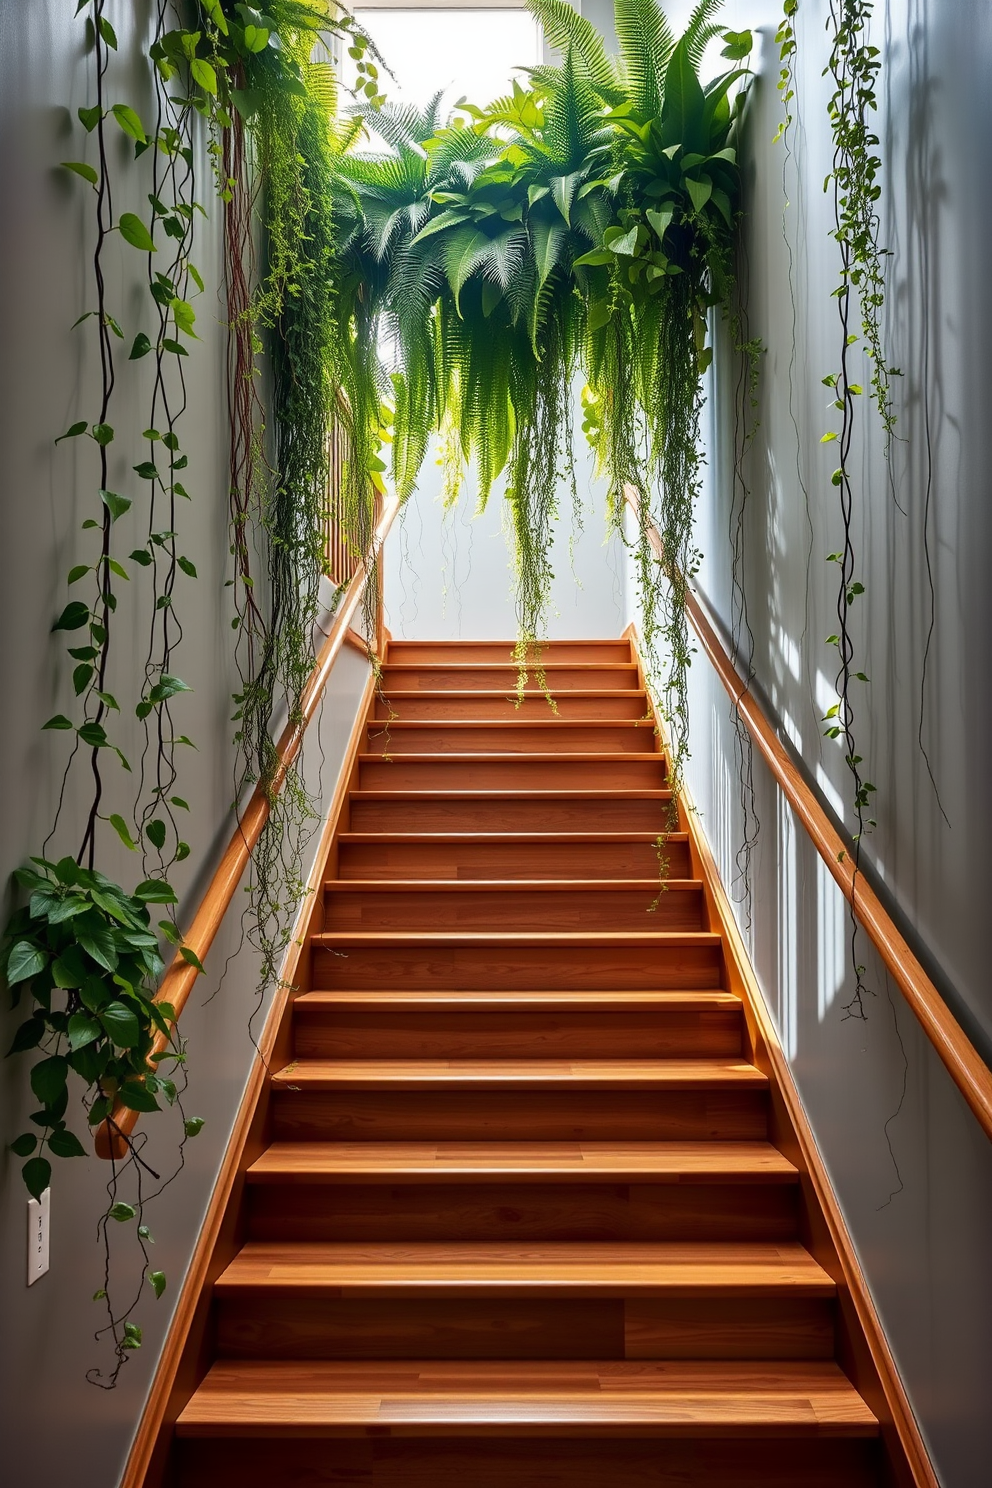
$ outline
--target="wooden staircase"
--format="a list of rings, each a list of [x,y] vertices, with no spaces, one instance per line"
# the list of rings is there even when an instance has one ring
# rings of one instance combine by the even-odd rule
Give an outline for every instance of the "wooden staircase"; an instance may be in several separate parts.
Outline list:
[[[769,1064],[767,1030],[754,1006],[700,836],[685,811],[660,850],[671,801],[665,761],[632,647],[627,641],[547,644],[543,660],[557,715],[535,684],[518,708],[508,644],[391,642],[331,849],[295,996],[275,1037],[271,1071],[203,1278],[197,1321],[188,1333],[154,1479],[180,1487],[503,1488],[509,1474],[520,1488],[845,1488],[910,1481],[885,1409],[885,1393],[836,1249],[837,1216],[823,1213],[822,1182],[804,1158],[809,1142]],[[668,866],[659,891],[659,850]]]

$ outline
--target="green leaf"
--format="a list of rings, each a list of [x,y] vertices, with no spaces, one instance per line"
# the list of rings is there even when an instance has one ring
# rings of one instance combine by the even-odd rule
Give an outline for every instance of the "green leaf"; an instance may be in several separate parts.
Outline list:
[[[102,37],[107,46],[114,50],[117,50],[118,44],[117,37],[113,27],[110,22],[106,17],[101,15],[99,18],[99,29]]]
[[[175,297],[171,302],[171,307],[177,327],[182,331],[192,337],[196,338],[193,328],[196,319],[195,312],[189,302]]]
[[[87,423],[84,419],[73,424],[61,435],[54,442],[56,445],[64,439],[76,437],[85,433],[88,427]]]
[[[268,43],[270,32],[266,28],[253,25],[245,25],[244,36],[246,46],[250,52],[255,53],[263,51]]]
[[[115,937],[111,929],[101,922],[99,928],[89,919],[84,927],[77,928],[77,942],[90,958],[106,970],[112,973],[117,969],[119,958]]]
[[[174,904],[178,902],[177,895],[165,879],[152,879],[143,881],[135,888],[133,897],[140,900],[144,903],[155,903]]]
[[[93,424],[92,434],[95,441],[103,448],[113,442],[115,436],[113,427],[104,423]]]
[[[137,850],[137,844],[131,837],[127,824],[122,816],[115,813],[108,818],[109,822],[125,846],[130,850]]]
[[[194,58],[190,65],[190,70],[193,80],[206,92],[215,96],[217,92],[217,80],[214,68],[207,62],[200,58]]]
[[[102,111],[99,106],[93,106],[91,107],[81,107],[77,109],[77,115],[81,123],[88,133],[93,131],[97,126],[102,116]]]
[[[73,567],[69,572],[67,579],[67,585],[71,586],[82,578],[91,571],[91,565],[80,564]]]
[[[24,1133],[10,1143],[10,1149],[17,1157],[28,1158],[36,1148],[38,1140],[36,1135],[32,1133]]]
[[[47,966],[47,956],[28,941],[23,940],[15,942],[8,955],[6,966],[6,979],[9,987],[37,976]]]
[[[47,721],[42,727],[43,730],[68,730],[73,728],[72,722],[63,715],[59,714]]]
[[[155,1097],[144,1085],[134,1081],[126,1081],[119,1091],[119,1098],[122,1104],[128,1109],[140,1112],[149,1112],[156,1111],[161,1109]]]
[[[68,1129],[53,1131],[48,1140],[48,1144],[52,1152],[60,1158],[85,1157],[87,1154],[78,1137]]]
[[[134,1207],[122,1201],[118,1201],[113,1204],[108,1211],[108,1218],[112,1219],[119,1223],[125,1223],[135,1218],[136,1212]]]
[[[155,252],[156,248],[146,224],[134,213],[123,213],[120,219],[119,229],[123,238],[134,247],[143,252]]]
[[[66,606],[59,618],[52,627],[52,631],[67,630],[69,631],[79,629],[86,624],[90,617],[90,607],[80,601],[75,601]]]
[[[706,143],[704,125],[705,97],[690,55],[687,36],[683,36],[674,49],[666,72],[663,104],[661,116],[661,143],[663,148],[681,145],[684,152],[706,154]]]
[[[205,1123],[204,1118],[196,1117],[186,1118],[184,1122],[185,1135],[190,1138],[195,1137],[202,1129]]]
[[[18,1027],[8,1052],[8,1056],[37,1047],[44,1037],[46,1032],[46,1025],[43,1016],[37,1014]],[[30,1153],[20,1153],[21,1156],[26,1156]]]
[[[162,1296],[166,1288],[166,1274],[162,1271],[158,1270],[148,1272],[148,1282],[151,1285],[157,1299]]]
[[[86,1046],[102,1036],[103,1030],[99,1022],[89,1012],[80,1010],[76,1012],[70,1017],[67,1030],[70,1049],[74,1052],[78,1049]]]
[[[126,104],[119,103],[112,106],[112,112],[117,122],[124,133],[136,141],[143,144],[147,142],[143,125],[139,116],[133,108]]]
[[[154,463],[149,461],[145,461],[133,467],[135,472],[141,479],[154,480],[159,478],[159,474]]]
[[[81,663],[73,670],[73,685],[76,696],[80,696],[86,689],[94,674],[94,666],[89,663]]]
[[[92,748],[100,748],[105,747],[107,743],[106,732],[102,725],[90,721],[77,729],[78,737],[88,746]]]
[[[95,186],[99,178],[96,170],[90,165],[84,162],[72,161],[61,161],[62,167],[74,173],[89,183]]]
[[[51,1176],[51,1165],[46,1159],[39,1157],[33,1157],[22,1167],[22,1178],[29,1192],[35,1199],[40,1200],[45,1190],[49,1187]]]
[[[161,819],[154,819],[145,826],[145,833],[149,840],[157,849],[161,850],[164,846],[166,838],[166,825]]]
[[[137,1016],[127,1005],[119,1001],[113,1001],[99,1013],[100,1020],[107,1034],[118,1047],[128,1049],[136,1047],[140,1041],[141,1033]]]
[[[197,577],[197,571],[194,565],[190,559],[181,555],[178,559],[178,565],[183,572],[189,576],[195,578]]]
[[[112,522],[116,522],[120,516],[129,510],[132,504],[130,499],[109,491],[101,489],[99,493],[101,500],[110,512]]]
[[[193,690],[182,679],[170,674],[162,673],[159,681],[151,690],[149,694],[149,700],[154,703],[162,702],[182,692],[189,692]]]
[[[684,179],[684,183],[692,201],[694,210],[699,213],[709,200],[713,189],[712,181],[708,179],[697,181],[687,175]]]
[[[135,336],[129,356],[128,360],[136,360],[141,358],[148,354],[153,348],[152,343],[146,334],[139,333]]]
[[[187,945],[180,946],[180,954],[186,962],[196,968],[200,974],[205,974],[204,968],[200,960],[192,948]]]
[[[163,338],[161,345],[164,350],[179,356],[188,356],[188,350],[179,342],[173,338]]]
[[[30,1082],[32,1090],[40,1102],[47,1107],[53,1106],[65,1090],[68,1071],[68,1065],[65,1058],[55,1054],[33,1066],[30,1075]]]

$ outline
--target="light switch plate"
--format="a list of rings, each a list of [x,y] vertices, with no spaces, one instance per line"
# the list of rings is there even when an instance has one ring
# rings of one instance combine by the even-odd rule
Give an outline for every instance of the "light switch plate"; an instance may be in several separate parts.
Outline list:
[[[32,1285],[49,1270],[50,1187],[43,1190],[40,1200],[28,1199],[28,1210],[27,1285]]]

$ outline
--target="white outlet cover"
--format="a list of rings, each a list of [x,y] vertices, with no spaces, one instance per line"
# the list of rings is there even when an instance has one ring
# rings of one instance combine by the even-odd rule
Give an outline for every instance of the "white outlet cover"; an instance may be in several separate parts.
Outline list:
[[[31,1285],[49,1271],[50,1198],[51,1194],[50,1187],[45,1189],[39,1200],[29,1199],[28,1208],[27,1285]]]

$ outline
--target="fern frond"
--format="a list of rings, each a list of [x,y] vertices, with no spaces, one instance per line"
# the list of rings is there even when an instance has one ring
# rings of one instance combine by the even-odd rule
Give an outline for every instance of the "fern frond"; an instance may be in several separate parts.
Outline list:
[[[665,73],[676,44],[676,39],[657,0],[615,0],[615,27],[622,60],[627,91],[637,113],[644,120],[657,117],[660,112],[663,95]]]
[[[570,51],[585,74],[604,100],[616,106],[622,99],[622,93],[614,64],[607,53],[602,36],[589,20],[581,15],[567,0],[528,0],[528,7],[540,23],[547,41],[567,56]],[[531,77],[540,69],[531,69]]]

